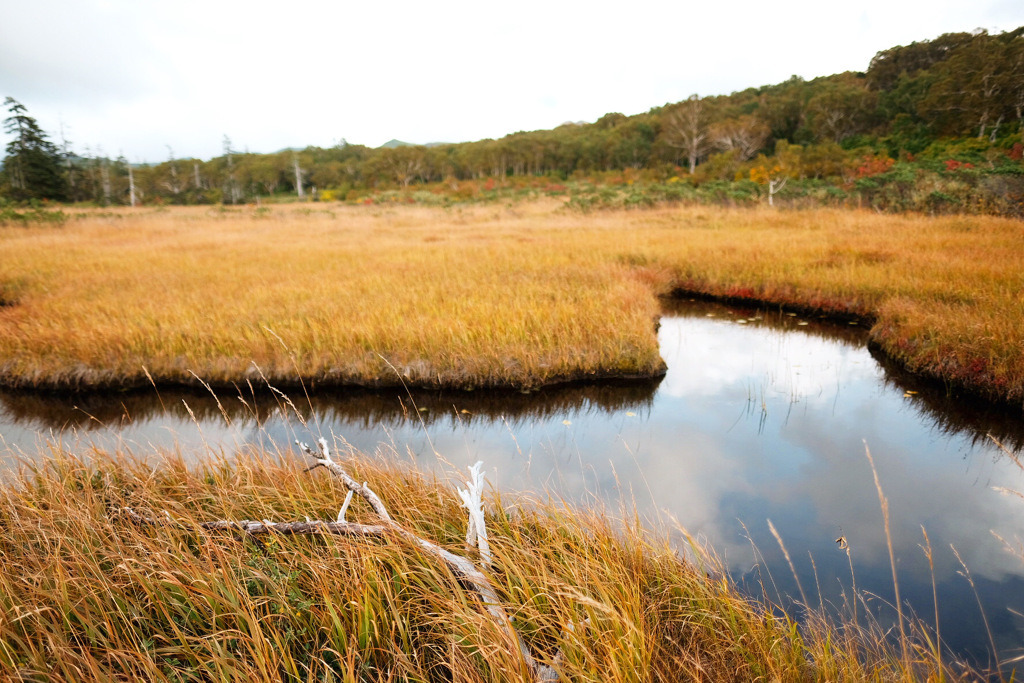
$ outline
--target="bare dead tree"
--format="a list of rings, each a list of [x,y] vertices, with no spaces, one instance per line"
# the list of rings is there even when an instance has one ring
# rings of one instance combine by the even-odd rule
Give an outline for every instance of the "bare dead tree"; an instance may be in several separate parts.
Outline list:
[[[232,204],[237,204],[240,194],[237,180],[235,174],[235,168],[232,157],[233,153],[231,147],[232,146],[230,138],[225,134],[223,138],[223,149],[228,173],[227,182],[227,194],[230,196]]]
[[[770,129],[766,123],[751,115],[746,115],[740,117],[726,120],[713,125],[709,129],[715,147],[723,151],[738,150],[740,162],[752,159],[765,145],[770,135]]]
[[[1019,124],[1021,140],[1024,141],[1024,47],[1018,49],[1010,68],[1008,70],[1010,81],[1011,98],[1010,101]],[[1024,41],[1024,38],[1018,38],[1017,41]]]
[[[71,198],[75,200],[76,194],[76,175],[73,170],[71,142],[67,138],[65,134],[65,122],[61,119],[59,123],[59,128],[61,140],[61,155],[65,164],[65,172],[67,176]]]
[[[298,198],[301,199],[304,197],[304,193],[302,179],[302,173],[297,154],[293,154],[293,159],[295,178],[295,182]]]
[[[384,168],[403,188],[407,188],[413,179],[423,171],[425,159],[424,148],[420,146],[405,146],[382,150],[381,161]]]
[[[172,194],[177,195],[184,189],[183,182],[179,177],[178,165],[174,155],[173,149],[167,144],[168,156],[168,176],[163,180],[162,185]]]
[[[699,95],[693,94],[666,117],[667,138],[668,144],[681,150],[688,160],[690,174],[694,172],[698,161],[711,150],[711,142],[708,132],[708,118],[706,109]]]
[[[97,147],[99,169],[104,202],[104,205],[109,205],[111,202],[112,186],[109,165],[109,161],[106,157],[102,157],[102,147]]]
[[[133,207],[136,205],[136,189],[135,185],[132,166],[130,162],[126,162],[127,171],[128,171],[129,186],[130,206]]]

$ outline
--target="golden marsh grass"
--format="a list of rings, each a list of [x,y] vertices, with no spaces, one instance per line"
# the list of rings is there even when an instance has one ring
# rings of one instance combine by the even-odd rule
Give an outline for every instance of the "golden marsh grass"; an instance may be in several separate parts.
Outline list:
[[[19,570],[0,572],[0,677],[5,680],[428,681],[526,681],[518,655],[503,647],[504,636],[447,568],[401,537],[368,540],[331,536],[269,537],[261,543],[198,527],[203,522],[220,519],[333,520],[344,497],[343,486],[323,470],[307,472],[297,459],[262,453],[207,460],[189,467],[176,454],[166,454],[157,468],[133,456],[93,452],[87,462],[53,446],[49,458],[0,490],[0,559]],[[604,514],[511,497],[488,497],[487,522],[494,565],[488,573],[518,632],[543,662],[563,650],[562,680],[605,682],[644,681],[880,681],[955,680],[970,673],[945,666],[925,648],[911,647],[899,657],[882,631],[834,625],[812,614],[801,629],[785,616],[742,598],[713,558],[702,554],[698,563],[683,562],[664,538]],[[466,519],[453,486],[357,453],[344,465],[360,481],[369,481],[394,518],[421,536],[458,553],[464,552]],[[137,526],[115,511],[126,506],[174,518],[175,526]],[[347,516],[350,521],[375,523],[368,506],[355,503]]]
[[[779,211],[688,206],[581,214],[567,212],[556,199],[528,203],[447,208],[317,205],[223,210],[199,207],[85,212],[62,227],[0,228],[0,376],[5,384],[40,387],[128,386],[156,382],[190,382],[192,372],[209,382],[230,383],[264,376],[273,383],[395,384],[400,380],[423,386],[528,388],[559,381],[607,376],[655,375],[663,369],[656,342],[657,297],[679,289],[856,316],[872,324],[871,340],[907,368],[1012,401],[1024,400],[1024,223],[998,218],[897,216],[847,210]]]

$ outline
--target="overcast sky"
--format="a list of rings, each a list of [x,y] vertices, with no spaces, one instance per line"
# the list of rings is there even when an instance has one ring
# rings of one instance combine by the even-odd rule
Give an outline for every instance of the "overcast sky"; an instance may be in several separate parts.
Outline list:
[[[375,2],[296,0],[274,3],[228,0],[16,0],[6,3],[0,23],[0,95],[17,98],[58,143],[60,124],[76,150],[126,156],[132,161],[161,161],[173,155],[206,159],[220,155],[225,134],[237,149],[268,153],[285,147],[330,146],[342,140],[376,147],[393,138],[416,143],[467,141],[556,126],[567,121],[593,121],[611,110],[633,115],[696,93],[709,96],[782,81],[795,73],[807,79],[848,70],[863,71],[876,51],[953,31],[1006,31],[1024,24],[1022,0],[865,0],[860,2],[635,0],[625,2],[537,0],[491,3],[455,0]]]

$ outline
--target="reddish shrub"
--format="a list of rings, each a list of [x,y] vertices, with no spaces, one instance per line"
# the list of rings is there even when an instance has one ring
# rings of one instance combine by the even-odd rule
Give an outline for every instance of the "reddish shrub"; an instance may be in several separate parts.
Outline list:
[[[955,171],[961,169],[969,169],[974,168],[974,165],[968,162],[962,162],[950,159],[945,162],[945,166],[947,171]]]
[[[857,178],[863,178],[881,174],[890,170],[896,161],[890,157],[874,156],[865,156],[855,172]]]

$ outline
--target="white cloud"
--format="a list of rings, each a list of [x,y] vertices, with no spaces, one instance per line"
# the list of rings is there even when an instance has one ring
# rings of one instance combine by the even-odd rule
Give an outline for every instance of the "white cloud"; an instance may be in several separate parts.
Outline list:
[[[706,96],[778,82],[794,74],[807,78],[848,70],[863,70],[877,50],[975,27],[1006,31],[1024,23],[1024,6],[1003,0],[969,4],[943,0],[923,11],[917,2],[869,0],[854,6],[805,0],[773,5],[744,1],[727,4],[642,0],[628,4],[527,1],[508,6],[457,1],[429,4],[408,1],[377,4],[307,0],[283,6],[266,2],[213,2],[141,3],[125,0],[37,1],[7,7],[0,31],[0,93],[15,97],[54,134],[61,118],[71,126],[74,143],[122,151],[132,159],[163,159],[169,143],[178,155],[207,158],[219,154],[223,134],[254,151],[273,151],[285,146],[329,145],[341,138],[375,146],[395,137],[415,142],[472,140],[595,118],[612,111],[635,114],[697,92]]]

